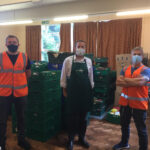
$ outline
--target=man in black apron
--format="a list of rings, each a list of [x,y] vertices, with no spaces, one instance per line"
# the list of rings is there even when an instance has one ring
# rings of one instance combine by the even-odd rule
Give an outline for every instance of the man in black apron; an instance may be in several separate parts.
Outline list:
[[[87,124],[87,118],[86,120],[87,113],[91,110],[92,104],[92,89],[94,85],[93,80],[93,73],[92,64],[91,60],[85,57],[84,56],[85,52],[86,44],[85,42],[80,40],[76,42],[76,55],[68,57],[64,62],[61,77],[61,85],[63,88],[63,93],[67,100],[66,104],[67,124],[67,128],[69,139],[68,145],[67,148],[69,150],[73,150],[73,146],[74,140],[75,135],[78,134],[79,138],[79,139],[78,143],[82,146],[86,148],[89,148],[89,144],[85,141],[85,136]]]

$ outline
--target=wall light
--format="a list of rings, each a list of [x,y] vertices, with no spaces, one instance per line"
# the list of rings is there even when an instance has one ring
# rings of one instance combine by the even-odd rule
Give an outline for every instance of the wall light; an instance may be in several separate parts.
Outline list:
[[[74,16],[66,17],[54,18],[54,22],[55,20],[56,22],[59,21],[67,21],[80,20],[87,19],[88,17],[88,15],[83,15],[81,16]]]
[[[146,14],[150,14],[150,9],[146,9],[144,10],[139,10],[133,11],[119,12],[116,13],[117,16],[121,16],[134,15]]]
[[[12,25],[25,24],[29,24],[34,22],[31,20],[25,20],[23,21],[16,21],[4,22],[0,22],[0,26],[8,25]]]

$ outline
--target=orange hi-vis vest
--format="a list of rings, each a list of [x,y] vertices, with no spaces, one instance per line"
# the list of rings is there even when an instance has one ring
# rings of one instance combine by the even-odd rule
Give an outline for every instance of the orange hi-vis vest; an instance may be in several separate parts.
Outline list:
[[[136,109],[147,110],[148,108],[148,102],[149,98],[148,93],[148,86],[144,85],[145,86],[129,87],[123,87],[119,102],[120,105],[125,106],[129,105],[132,108]],[[128,78],[135,78],[139,76],[143,70],[147,69],[148,68],[143,65],[134,71],[132,75],[131,71],[132,67],[130,64],[130,66],[126,68],[125,72],[125,76],[123,77]]]
[[[9,96],[13,93],[14,96],[17,97],[21,97],[26,96],[28,95],[28,91],[27,80],[25,71],[27,63],[27,58],[26,54],[20,52],[17,59],[15,64],[13,65],[9,57],[6,52],[2,52],[4,53],[0,53],[0,96]]]

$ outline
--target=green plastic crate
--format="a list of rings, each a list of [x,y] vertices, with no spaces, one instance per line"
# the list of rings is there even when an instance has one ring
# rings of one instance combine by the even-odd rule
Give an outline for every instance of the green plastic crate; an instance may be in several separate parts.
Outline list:
[[[61,109],[60,105],[57,105],[53,106],[53,105],[48,109],[46,111],[46,108],[43,112],[43,110],[29,109],[26,110],[26,115],[30,117],[28,118],[31,118],[41,120],[47,120],[48,118],[49,117],[53,114],[57,113],[57,111],[60,112],[61,110]]]
[[[38,81],[40,82],[34,81],[30,81],[29,83],[29,87],[28,85],[29,89],[29,92],[35,92],[38,91],[36,92],[41,91],[41,88],[43,90],[56,89],[60,88],[60,81],[54,80],[50,81],[52,80],[44,80],[42,81]]]
[[[100,69],[102,70],[97,69],[94,71],[94,75],[102,76],[106,76],[110,74],[110,68],[106,68],[104,69]]]
[[[103,57],[99,58],[95,58],[95,63],[108,63],[108,58],[106,57]]]
[[[61,96],[61,89],[59,88],[55,89],[50,89],[43,91],[29,92],[28,98],[31,99],[37,99],[45,101],[51,101],[51,97],[52,98],[56,97]]]
[[[55,125],[60,126],[61,124],[61,113],[56,112],[52,114],[49,115],[49,117],[48,115],[46,119],[38,120],[40,119],[36,117],[28,118],[27,119],[27,129],[31,129],[35,130],[34,129],[38,131],[42,131],[44,132],[51,129],[51,127]]]
[[[45,71],[37,72],[33,71],[31,76],[30,81],[34,81],[47,80],[60,80],[60,78],[61,72],[59,71]]]
[[[41,76],[44,78],[42,79],[46,78],[54,80],[60,79],[61,71],[57,70],[59,71],[45,71],[41,72]]]
[[[91,111],[91,115],[96,116],[100,116],[104,114],[105,112],[105,106],[99,109],[94,109]]]
[[[93,109],[101,108],[104,107],[105,103],[106,102],[101,99],[95,99],[93,103]]]
[[[35,72],[40,72],[48,70],[48,63],[44,62],[43,63],[41,62],[35,62],[35,63],[31,65],[31,70]]]
[[[106,119],[107,121],[115,124],[120,124],[120,116],[109,113],[111,112],[110,110],[107,114]]]
[[[94,92],[99,93],[105,93],[103,94],[108,93],[109,93],[111,88],[94,88]]]
[[[41,112],[42,111],[43,112],[55,109],[56,109],[56,107],[58,112],[60,108],[61,110],[60,106],[61,108],[61,100],[59,99],[60,100],[56,99],[51,99],[53,100],[48,102],[36,101],[38,102],[34,101],[30,101],[32,102],[28,101],[27,108],[27,110],[31,111],[29,110],[31,110],[35,112],[40,111]]]
[[[95,70],[94,73],[94,81],[96,82],[100,82],[104,84],[105,83],[110,83],[111,78],[110,75],[110,68],[108,68],[104,70]]]

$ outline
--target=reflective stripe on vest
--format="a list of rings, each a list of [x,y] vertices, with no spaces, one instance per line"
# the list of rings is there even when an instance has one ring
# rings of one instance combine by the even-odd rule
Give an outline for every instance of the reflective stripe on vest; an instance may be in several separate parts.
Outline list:
[[[135,97],[131,97],[127,95],[124,94],[124,93],[120,93],[122,94],[120,95],[126,99],[131,100],[144,101],[148,101],[150,99],[148,98],[143,98]]]
[[[27,84],[25,85],[14,87],[11,85],[0,85],[0,88],[7,88],[20,89],[27,87]]]
[[[26,65],[27,60],[25,54],[23,52],[22,54],[24,65],[24,70]]]
[[[24,73],[26,71],[22,70],[18,70],[14,71],[13,69],[4,69],[6,70],[1,70],[0,72],[3,73],[8,73],[12,72],[17,74],[18,73]]]

